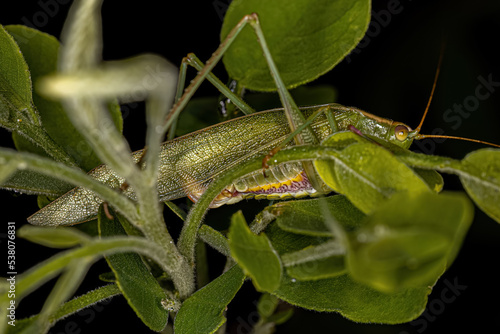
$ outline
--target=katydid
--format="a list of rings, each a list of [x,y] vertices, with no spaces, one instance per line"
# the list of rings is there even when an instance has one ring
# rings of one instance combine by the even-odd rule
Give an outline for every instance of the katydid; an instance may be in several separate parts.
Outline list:
[[[182,95],[186,68],[183,61],[178,89],[178,99],[164,124],[165,129],[171,125],[204,79],[208,77],[224,94],[241,108],[247,108],[246,104],[233,94],[212,75],[211,71],[244,26],[249,25],[254,29],[276,85],[283,107],[251,114],[215,125],[163,143],[160,155],[160,171],[157,185],[160,202],[188,196],[194,202],[201,196],[210,183],[222,173],[242,162],[258,156],[266,156],[263,165],[267,166],[268,154],[277,147],[310,144],[318,144],[330,134],[341,131],[351,131],[407,149],[415,139],[431,137],[419,134],[422,123],[428,111],[428,105],[419,126],[414,130],[402,123],[382,118],[352,107],[330,104],[298,108],[285,86],[268,49],[256,13],[244,17],[230,33],[203,67],[192,55],[195,67],[200,67],[198,74]],[[213,201],[211,207],[234,203],[246,198],[286,199],[321,195],[332,191],[317,176],[311,162],[289,162],[271,166],[264,175],[260,169],[230,183]],[[103,201],[89,190],[76,187],[27,219],[30,223],[38,225],[70,225],[93,219]],[[133,189],[121,187],[126,181],[105,165],[101,165],[92,170],[89,174],[112,188],[121,189],[126,196],[135,199]],[[143,150],[133,153],[134,160],[140,161],[143,154]],[[432,92],[437,84],[435,79]],[[291,133],[294,140],[289,142]],[[307,121],[314,114],[315,118]]]

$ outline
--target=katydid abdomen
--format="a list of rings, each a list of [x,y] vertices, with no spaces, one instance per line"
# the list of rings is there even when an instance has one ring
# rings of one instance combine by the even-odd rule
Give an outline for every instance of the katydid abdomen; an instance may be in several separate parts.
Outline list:
[[[158,183],[159,201],[171,200],[187,196],[195,201],[201,196],[207,187],[219,174],[241,162],[259,155],[263,156],[282,142],[290,132],[286,117],[282,109],[273,109],[238,118],[209,127],[166,142],[162,145]],[[233,203],[249,197],[276,199],[314,195],[317,191],[310,185],[300,161],[272,166],[264,177],[261,169],[233,182],[212,202],[212,207]],[[74,188],[27,219],[30,223],[38,225],[69,225],[93,219],[103,201],[89,190],[82,188]],[[333,114],[339,131],[346,130],[352,125],[362,128],[369,122],[379,126],[379,120],[374,120],[366,113],[354,108],[348,108],[335,104],[327,105]],[[118,190],[125,181],[105,165],[100,165],[88,173],[98,180]],[[325,115],[319,115],[312,124],[312,129],[320,140],[332,133]],[[301,108],[306,118],[324,105]],[[135,199],[134,191],[129,188],[123,191],[128,197]],[[136,162],[141,157],[142,151],[133,152]],[[375,126],[374,131],[386,131]],[[292,140],[288,145],[294,145]]]

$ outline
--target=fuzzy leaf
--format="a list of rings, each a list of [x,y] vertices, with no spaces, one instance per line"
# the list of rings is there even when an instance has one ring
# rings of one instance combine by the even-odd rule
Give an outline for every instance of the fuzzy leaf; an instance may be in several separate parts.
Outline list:
[[[232,216],[228,238],[232,256],[248,275],[251,277],[254,284],[258,290],[270,292],[278,288],[282,272],[281,263],[265,234],[255,235],[248,227],[241,211]]]
[[[214,333],[226,320],[223,313],[229,303],[233,298],[244,282],[245,276],[240,267],[235,266],[190,296],[182,305],[175,318],[174,329],[176,334],[199,334]]]
[[[160,331],[164,329],[168,321],[168,311],[163,308],[162,304],[167,298],[166,294],[146,266],[139,255],[135,253],[123,253],[106,256],[106,259],[115,276],[117,284],[131,307],[142,321],[151,329],[155,331]],[[125,235],[125,231],[117,220],[108,220],[101,207],[99,214],[99,228],[101,237],[110,236]]]
[[[385,292],[395,292],[410,288],[433,286],[437,280],[454,259],[472,221],[473,213],[473,207],[467,197],[461,194],[449,193],[437,194],[429,193],[401,193],[394,196],[366,219],[365,225],[353,234],[348,259],[350,273],[357,280]]]
[[[472,152],[463,159],[463,163],[467,166],[468,173],[459,174],[462,182],[467,192],[477,205],[487,214],[496,221],[500,223],[500,150],[487,148]]]

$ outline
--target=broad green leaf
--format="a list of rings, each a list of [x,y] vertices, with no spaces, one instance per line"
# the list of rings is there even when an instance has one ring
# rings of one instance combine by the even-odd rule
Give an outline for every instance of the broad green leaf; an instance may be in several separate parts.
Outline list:
[[[469,195],[480,208],[493,219],[500,223],[500,150],[496,149],[487,148],[472,152],[463,159],[467,173],[460,173],[459,175],[464,187]]]
[[[389,151],[380,146],[369,143],[360,143],[347,146],[341,152],[340,161],[336,161],[332,169],[326,165],[318,170],[319,176],[330,186],[327,181],[334,180],[333,187],[338,187],[341,192],[357,207],[365,213],[369,213],[376,209],[382,203],[393,195],[394,193],[402,191],[409,191],[414,192],[429,191],[428,185],[409,167],[400,161]],[[334,172],[334,176],[330,175]]]
[[[74,158],[77,164],[86,172],[100,164],[100,161],[83,137],[76,129],[70,121],[60,102],[46,99],[35,91],[33,93],[33,99],[38,111],[44,128],[50,137],[70,155]],[[31,79],[35,85],[40,78],[56,72],[59,50],[59,42],[55,37],[25,26],[14,25],[4,27],[18,44],[31,73]],[[22,137],[14,133],[13,135],[17,149],[47,156],[44,150]],[[115,126],[122,132],[122,119],[119,105],[115,102],[107,105]]]
[[[343,275],[333,278],[310,281],[299,281],[284,274],[279,289],[272,293],[278,297],[294,305],[313,310],[327,312],[338,312],[350,320],[367,323],[386,323],[390,324],[407,322],[416,318],[424,311],[427,300],[427,296],[430,292],[431,288],[419,288],[409,289],[396,293],[383,293],[353,280],[347,273]],[[278,228],[276,224],[271,224],[266,231],[267,235],[278,252],[282,254],[303,248],[311,244],[317,244],[323,238],[316,238],[288,233]]]
[[[245,275],[239,266],[235,265],[226,272],[196,292],[184,301],[180,309],[175,318],[174,327],[176,334],[201,334],[214,333],[226,320],[223,313],[229,303],[241,287],[245,279]]]
[[[91,238],[75,228],[69,227],[60,227],[54,228],[48,227],[44,229],[25,229],[20,236],[32,242],[43,245],[47,247],[58,248],[68,248],[89,242]]]
[[[320,204],[320,199],[311,199],[307,200],[280,202],[266,209],[277,216],[276,222],[280,228],[289,232],[317,236],[331,236],[332,233],[325,224],[325,217],[322,212]],[[335,220],[339,222],[346,230],[351,230],[356,229],[359,225],[360,221],[364,218],[364,214],[349,202],[345,196],[337,195],[325,198],[329,212]]]
[[[61,148],[58,144],[53,141],[41,125],[40,117],[33,103],[32,94],[32,80],[28,66],[19,47],[14,39],[8,33],[4,28],[0,26],[0,58],[2,60],[0,64],[0,126],[8,129],[28,139],[34,144],[44,149],[46,153],[56,160],[72,166],[76,166],[74,160],[65,152]]]
[[[473,213],[473,206],[464,194],[447,193],[439,194],[428,192],[421,193],[398,193],[367,218],[364,225],[353,234],[348,255],[349,273],[357,280],[385,292],[393,292],[411,288],[433,286],[439,277],[454,259],[472,221]]]
[[[282,272],[281,262],[276,252],[271,245],[265,234],[255,235],[248,227],[241,211],[239,211],[231,217],[231,225],[228,236],[231,255],[243,269],[245,273],[251,277],[254,284],[259,291],[266,291],[270,292],[278,288]]]
[[[167,300],[167,296],[159,284],[150,272],[138,254],[132,253],[123,253],[106,256],[106,260],[113,271],[115,275],[117,284],[131,307],[142,321],[151,329],[155,331],[160,331],[164,329],[168,321],[168,311],[163,308],[162,303]],[[126,233],[118,221],[108,219],[101,208],[99,214],[99,228],[101,237],[123,235]]]
[[[327,0],[307,1],[289,1],[241,0],[232,2],[226,13],[221,33],[222,41],[244,16],[257,12],[268,47],[287,87],[294,87],[313,80],[330,70],[348,54],[363,37],[370,20],[370,0],[343,0],[331,1]],[[270,75],[268,66],[262,54],[262,50],[251,27],[245,27],[243,31],[238,35],[226,53],[223,60],[230,77],[239,81],[241,85],[254,90],[268,91],[277,89]]]
[[[31,82],[30,73],[27,65],[18,46],[14,40],[5,30],[1,25],[0,28],[0,64],[0,125],[11,130],[16,130],[20,122],[27,121],[34,123],[39,121],[38,117],[33,106],[31,91]]]
[[[426,287],[409,289],[396,293],[383,293],[353,280],[348,274],[334,278],[311,281],[300,281],[284,275],[279,289],[272,293],[276,296],[293,305],[316,311],[327,312],[336,312],[353,321],[365,323],[379,323],[392,324],[408,322],[415,319],[424,311],[428,295],[432,290]]]

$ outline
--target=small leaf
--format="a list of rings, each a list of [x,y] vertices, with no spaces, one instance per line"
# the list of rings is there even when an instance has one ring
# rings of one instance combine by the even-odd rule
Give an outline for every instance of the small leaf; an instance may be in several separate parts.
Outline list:
[[[167,296],[161,287],[146,266],[139,255],[134,253],[124,253],[106,256],[107,262],[115,274],[116,282],[131,307],[142,321],[151,329],[155,331],[160,331],[164,329],[168,321],[168,313],[162,306],[162,301],[166,300]],[[100,236],[111,236],[124,235],[125,233],[118,221],[114,220],[109,220],[104,213],[101,207],[98,215]]]
[[[174,327],[176,334],[199,334],[214,333],[226,320],[223,313],[229,303],[233,298],[244,282],[245,276],[243,272],[239,266],[233,266],[232,268],[190,296],[182,305],[175,318]]]
[[[69,227],[63,227],[53,228],[49,227],[45,228],[38,228],[28,225],[19,231],[18,235],[23,238],[35,243],[54,248],[68,248],[89,242],[91,238],[75,228]]]
[[[325,224],[325,218],[322,213],[320,203],[320,199],[309,199],[311,200],[290,201],[278,203],[265,209],[277,215],[276,222],[282,229],[290,232],[315,236],[332,236],[332,233]],[[360,222],[365,216],[365,215],[349,202],[345,196],[338,195],[325,198],[330,214],[347,230],[352,230],[358,227]]]
[[[430,193],[401,193],[394,196],[366,219],[365,225],[353,234],[348,259],[350,274],[357,280],[385,292],[393,292],[408,288],[417,287],[433,286],[439,277],[454,259],[472,221],[473,208],[470,202],[464,195],[449,193],[438,194]]]
[[[257,310],[261,318],[267,318],[271,316],[275,311],[278,305],[279,301],[279,299],[273,295],[267,293],[263,293],[259,299],[257,306]]]
[[[259,291],[272,291],[278,288],[282,273],[281,263],[277,254],[264,234],[259,235],[255,235],[248,227],[241,211],[239,211],[232,216],[231,225],[228,236],[231,255],[243,269],[247,275],[251,277],[254,284]]]
[[[378,206],[397,192],[404,191],[418,192],[423,191],[429,191],[428,185],[409,167],[400,161],[390,152],[382,147],[369,143],[360,143],[351,145],[340,151],[341,153],[340,161],[336,161],[332,169],[326,165],[322,168],[318,169],[318,172],[327,185],[329,180],[335,180],[331,187],[338,187],[341,192],[357,207],[365,213],[369,213],[378,208]],[[331,176],[333,172],[335,176]]]
[[[500,150],[496,149],[487,148],[472,152],[463,159],[467,173],[459,173],[463,185],[469,195],[480,208],[487,214],[496,221],[500,223]]]
[[[279,312],[278,312],[274,314],[268,318],[266,320],[267,323],[273,323],[277,325],[282,324],[289,320],[293,315],[294,314],[294,310],[293,308],[289,308],[289,309]]]
[[[352,50],[364,35],[370,20],[370,0],[340,0],[334,1],[324,0],[316,1],[312,4],[308,1],[285,1],[246,0],[232,2],[226,13],[221,33],[221,40],[225,38],[233,27],[246,15],[257,12],[267,44],[274,60],[287,87],[294,87],[313,80],[330,70]],[[250,89],[270,91],[276,89],[255,34],[251,27],[246,27],[237,37],[224,56],[224,64],[231,78],[238,80],[240,84]]]

